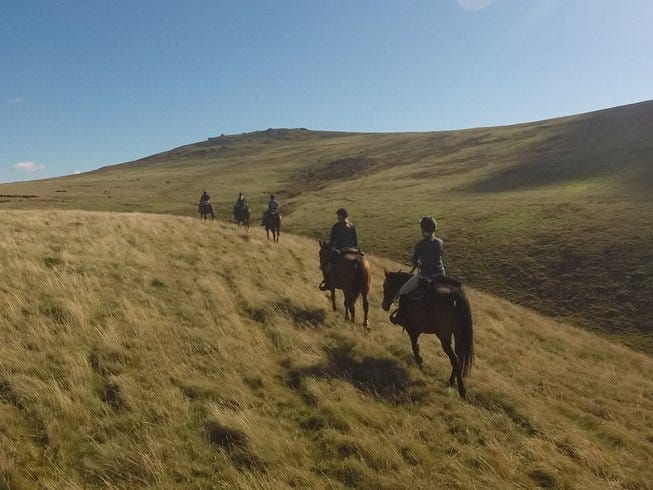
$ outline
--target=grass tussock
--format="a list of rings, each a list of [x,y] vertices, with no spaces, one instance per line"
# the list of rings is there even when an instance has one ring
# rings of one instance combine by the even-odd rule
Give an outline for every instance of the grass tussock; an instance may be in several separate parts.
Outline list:
[[[258,487],[467,488],[544,487],[577,488],[647,488],[653,479],[650,462],[653,457],[653,363],[649,357],[478,291],[470,290],[476,340],[476,365],[468,383],[467,403],[445,384],[450,365],[434,337],[421,337],[424,371],[414,365],[408,337],[390,324],[379,306],[382,268],[397,265],[371,256],[374,273],[370,332],[344,322],[342,311],[332,313],[327,296],[318,291],[317,244],[287,234],[278,245],[267,242],[261,230],[239,231],[226,224],[159,215],[64,212],[33,213],[17,211],[1,214],[0,271],[0,488],[174,488]]]

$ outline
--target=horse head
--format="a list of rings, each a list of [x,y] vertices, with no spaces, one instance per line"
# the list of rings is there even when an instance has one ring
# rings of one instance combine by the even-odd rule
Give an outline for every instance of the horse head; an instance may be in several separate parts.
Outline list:
[[[325,241],[319,240],[319,247],[320,245],[319,253],[320,267],[323,271],[327,262],[334,248],[330,246],[329,242]]]
[[[385,278],[383,286],[383,293],[382,308],[387,312],[398,294],[401,288],[412,276],[410,273],[401,271],[391,272],[384,270]]]

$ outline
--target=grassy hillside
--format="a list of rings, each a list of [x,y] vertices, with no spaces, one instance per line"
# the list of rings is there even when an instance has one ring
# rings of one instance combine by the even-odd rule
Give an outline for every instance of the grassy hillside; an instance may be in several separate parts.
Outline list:
[[[562,320],[606,332],[638,348],[653,352],[653,269],[653,238],[651,189],[653,177],[653,101],[588,114],[514,126],[429,133],[360,134],[287,130],[273,130],[214,138],[130,163],[107,167],[91,173],[52,180],[0,185],[0,209],[25,208],[74,208],[90,210],[137,211],[191,215],[202,188],[208,188],[222,216],[227,218],[238,191],[245,192],[257,213],[271,191],[281,196],[288,230],[313,237],[324,236],[333,222],[335,208],[349,207],[366,250],[404,262],[409,257],[418,232],[416,222],[423,213],[437,215],[446,246],[445,261],[450,273],[471,285],[558,317]]]
[[[389,324],[378,306],[382,267],[395,265],[370,256],[375,273],[371,333],[342,322],[342,311],[330,312],[327,297],[317,290],[316,242],[285,235],[279,245],[270,245],[258,229],[245,234],[228,225],[171,216],[63,211],[47,212],[11,211],[0,214],[3,237],[0,245],[0,413],[0,488],[128,488],[303,487],[422,488],[425,484],[456,488],[490,488],[553,486],[564,488],[651,488],[653,448],[653,362],[650,357],[476,290],[469,290],[476,331],[476,363],[468,382],[468,402],[444,385],[450,367],[435,338],[422,337],[424,372],[415,367],[407,336]]]

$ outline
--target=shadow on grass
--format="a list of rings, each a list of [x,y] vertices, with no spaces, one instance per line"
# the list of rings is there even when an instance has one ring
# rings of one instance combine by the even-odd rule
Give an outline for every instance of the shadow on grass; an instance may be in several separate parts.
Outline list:
[[[492,412],[500,412],[504,414],[517,426],[525,433],[529,436],[535,436],[541,432],[535,425],[525,414],[521,413],[512,401],[499,393],[493,392],[477,391],[470,400],[473,405],[481,407]]]
[[[332,348],[326,348],[327,360],[304,368],[291,369],[288,373],[287,380],[288,386],[304,394],[303,380],[308,377],[346,380],[358,390],[372,397],[394,403],[402,403],[420,401],[426,399],[428,395],[423,381],[411,380],[409,372],[397,360],[390,358],[381,358],[363,355],[358,357],[354,350],[353,344],[345,343]],[[315,403],[310,394],[306,393],[304,397],[307,403]]]
[[[205,426],[206,435],[210,443],[223,449],[227,454],[235,466],[242,469],[255,470],[265,470],[265,462],[250,449],[247,435],[238,430],[219,423],[215,421],[208,421]]]
[[[254,307],[244,307],[244,314],[251,319],[258,323],[265,324],[269,323],[273,320],[274,316],[280,314],[288,318],[296,327],[323,328],[327,317],[324,309],[318,308],[307,308],[297,304],[287,298],[275,302],[262,308]]]
[[[318,327],[322,327],[326,319],[326,314],[324,309],[318,308],[305,308],[297,304],[286,298],[280,301],[274,303],[274,308],[289,317],[295,325],[299,326]]]

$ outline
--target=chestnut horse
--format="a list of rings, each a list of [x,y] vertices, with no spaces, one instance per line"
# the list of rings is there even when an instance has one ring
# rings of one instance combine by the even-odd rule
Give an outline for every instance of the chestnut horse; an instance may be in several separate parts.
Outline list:
[[[460,397],[465,398],[466,391],[463,380],[471,369],[474,357],[472,316],[468,298],[460,285],[449,278],[443,277],[441,283],[436,277],[433,284],[419,289],[421,297],[415,298],[410,297],[406,309],[406,323],[405,328],[411,340],[414,357],[420,368],[423,362],[419,353],[418,338],[421,333],[437,334],[443,349],[450,359],[452,370],[449,380],[450,387],[457,380]],[[381,307],[387,312],[403,284],[413,276],[409,272],[386,272],[383,288],[384,295]],[[455,336],[455,351],[451,345],[451,337]]]
[[[369,305],[367,297],[370,289],[371,273],[369,262],[359,254],[351,253],[342,253],[335,259],[334,266],[335,283],[331,285],[330,293],[333,311],[337,311],[335,299],[335,289],[341,289],[344,295],[345,319],[355,323],[355,303],[360,293],[362,298],[364,318],[363,326],[369,329],[368,313]],[[333,247],[327,242],[319,241],[320,249],[319,254],[320,268],[323,272],[325,281],[327,280],[325,270],[327,262],[334,252]]]

